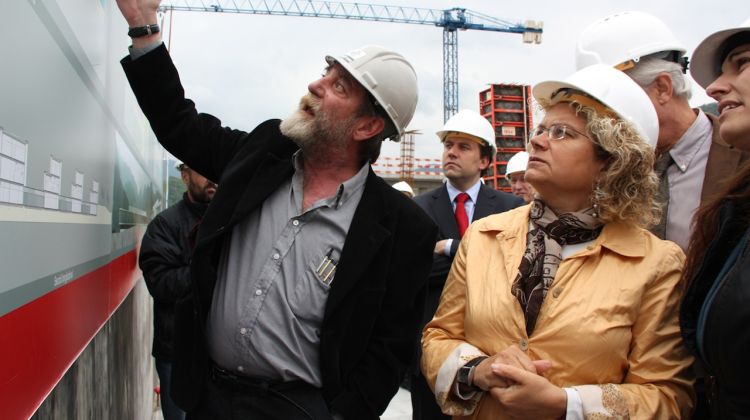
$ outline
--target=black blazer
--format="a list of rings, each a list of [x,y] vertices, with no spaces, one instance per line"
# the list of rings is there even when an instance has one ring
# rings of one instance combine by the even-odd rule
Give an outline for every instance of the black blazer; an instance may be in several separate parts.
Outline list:
[[[453,238],[449,256],[433,254],[433,263],[429,278],[429,290],[422,323],[422,327],[431,320],[438,306],[441,293],[460,243],[459,233],[451,201],[445,184],[437,188],[415,197],[416,202],[432,219],[438,225],[439,231],[436,241]],[[522,199],[511,194],[495,190],[482,184],[477,197],[472,222],[493,214],[504,212],[525,204]]]
[[[412,355],[422,314],[436,228],[421,209],[370,171],[343,248],[335,278],[330,290],[321,331],[320,360],[322,375],[322,393],[330,409],[348,419],[376,419],[396,392]],[[177,73],[164,45],[133,62],[127,56],[122,63],[132,88],[158,139],[167,150],[207,178],[217,180],[220,186],[201,224],[191,265],[192,291],[190,298],[180,301],[176,309],[175,352],[172,396],[183,409],[190,411],[200,400],[210,370],[205,338],[205,326],[212,299],[221,248],[234,226],[261,205],[266,198],[293,174],[292,155],[298,148],[291,140],[280,134],[278,120],[265,121],[250,133],[223,127],[216,117],[197,113],[193,103],[186,99]]]

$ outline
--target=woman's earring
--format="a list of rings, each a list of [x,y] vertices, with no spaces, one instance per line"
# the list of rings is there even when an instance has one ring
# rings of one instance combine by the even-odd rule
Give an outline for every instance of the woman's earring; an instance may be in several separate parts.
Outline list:
[[[599,180],[597,180],[592,193],[592,206],[593,210],[592,215],[595,218],[599,218],[600,214],[599,203],[599,198],[602,194],[599,184]]]

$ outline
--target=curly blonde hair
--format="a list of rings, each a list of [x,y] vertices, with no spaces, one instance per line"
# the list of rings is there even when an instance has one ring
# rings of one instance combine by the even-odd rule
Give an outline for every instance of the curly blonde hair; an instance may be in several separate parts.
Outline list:
[[[596,156],[606,162],[606,166],[594,184],[591,201],[598,204],[599,218],[605,223],[618,221],[646,228],[653,226],[660,220],[662,212],[660,203],[655,200],[659,180],[653,170],[655,156],[653,148],[641,138],[635,128],[630,122],[610,116],[601,115],[595,110],[574,101],[568,103],[577,115],[583,115],[587,121],[586,128],[594,140],[596,151]],[[542,108],[547,109],[556,104],[544,104]]]

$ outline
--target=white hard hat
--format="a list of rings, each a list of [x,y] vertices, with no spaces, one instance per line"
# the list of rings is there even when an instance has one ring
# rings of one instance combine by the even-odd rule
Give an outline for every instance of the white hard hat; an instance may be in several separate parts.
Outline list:
[[[401,181],[394,184],[393,183],[393,188],[399,191],[409,193],[413,198],[414,194],[413,190],[411,187],[408,183],[404,181]]]
[[[750,32],[750,18],[738,26],[713,33],[703,40],[694,51],[691,60],[691,67],[690,72],[693,79],[705,89],[721,75],[721,67],[724,56],[727,54],[725,42],[734,35],[741,32]]]
[[[506,177],[513,173],[522,172],[526,171],[529,159],[529,154],[524,151],[517,153],[510,158],[507,163],[506,168]]]
[[[592,98],[620,118],[633,124],[638,133],[644,141],[654,148],[657,142],[659,130],[657,115],[652,103],[643,89],[624,73],[608,65],[602,64],[597,64],[579,70],[564,81],[545,81],[533,86],[533,95],[538,102],[546,106],[556,103],[575,100],[583,105],[595,107],[599,105],[587,98]],[[582,96],[575,91],[582,92],[587,96]]]
[[[494,148],[495,140],[495,133],[491,123],[477,112],[469,109],[464,109],[452,116],[444,125],[441,130],[436,132],[441,141],[444,141],[448,134],[452,132],[457,132],[467,134],[483,141],[485,146]]]
[[[604,64],[624,70],[630,67],[646,56],[661,52],[678,52],[669,60],[681,63],[685,69],[687,62],[683,58],[687,50],[677,39],[669,28],[659,19],[647,13],[635,11],[628,11],[615,14],[602,18],[584,29],[578,39],[576,46],[576,69],[581,69],[593,64]]]
[[[353,50],[342,56],[325,56],[326,61],[329,65],[337,62],[349,72],[374,98],[379,106],[385,111],[393,123],[398,132],[398,136],[390,135],[391,140],[398,141],[414,115],[418,99],[417,77],[415,71],[411,65],[402,55],[376,45],[369,45]]]

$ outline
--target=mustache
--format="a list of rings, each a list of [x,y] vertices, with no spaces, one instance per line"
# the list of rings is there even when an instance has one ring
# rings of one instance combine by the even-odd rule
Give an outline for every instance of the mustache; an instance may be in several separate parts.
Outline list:
[[[301,97],[299,105],[299,109],[304,111],[308,109],[312,110],[314,114],[317,113],[319,109],[320,105],[320,100],[311,94],[308,93]]]

